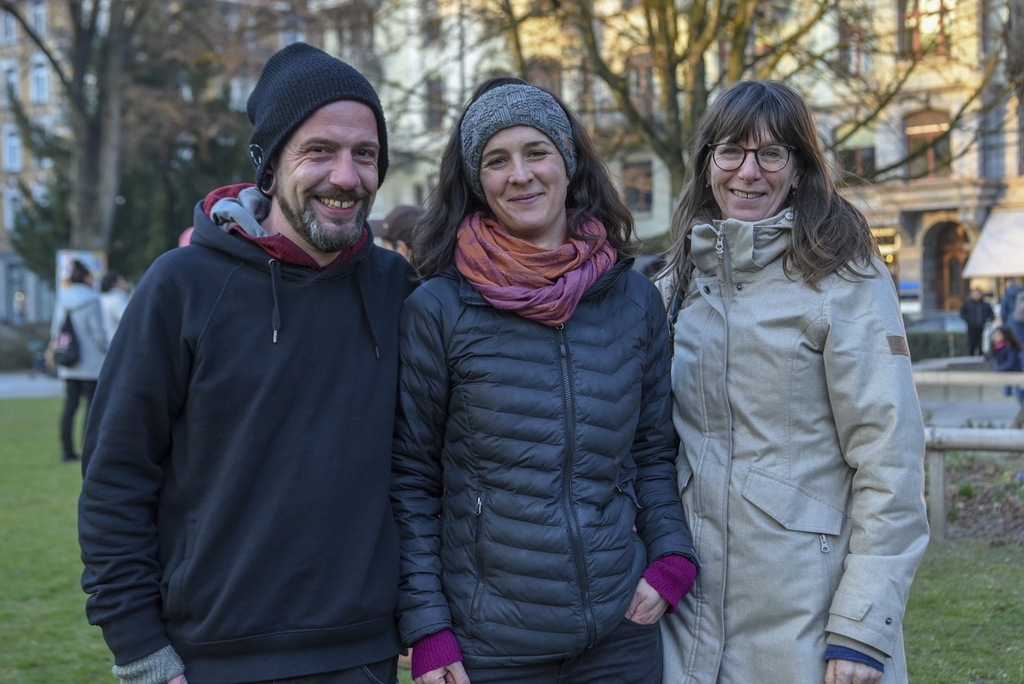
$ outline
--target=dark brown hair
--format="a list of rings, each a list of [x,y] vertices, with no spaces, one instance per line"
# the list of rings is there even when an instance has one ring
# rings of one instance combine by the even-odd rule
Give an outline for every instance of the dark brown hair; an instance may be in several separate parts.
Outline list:
[[[812,114],[804,98],[790,87],[776,81],[743,81],[732,86],[714,101],[703,117],[694,140],[689,174],[674,211],[671,227],[672,244],[664,274],[671,274],[683,288],[688,277],[690,253],[689,235],[694,226],[724,218],[707,182],[710,171],[712,144],[720,142],[742,143],[749,137],[757,141],[765,134],[794,148],[790,163],[798,165],[799,182],[783,204],[793,210],[794,220],[791,243],[782,257],[786,274],[799,273],[807,283],[816,287],[822,278],[834,273],[849,277],[871,277],[871,257],[880,255],[864,215],[838,193],[821,146]]]
[[[425,280],[452,263],[457,242],[458,227],[466,216],[479,212],[495,218],[486,202],[475,195],[464,175],[460,129],[465,110],[484,93],[496,87],[509,84],[527,84],[522,79],[506,76],[489,78],[476,88],[467,106],[454,124],[440,162],[438,185],[427,199],[425,210],[417,222],[412,257],[413,264]],[[631,254],[635,228],[632,215],[623,203],[603,161],[594,147],[583,125],[572,111],[556,96],[552,95],[569,118],[577,155],[577,171],[568,181],[566,204],[569,209],[568,233],[572,238],[583,239],[578,227],[593,217],[604,225],[610,243],[622,257]]]
[[[997,331],[1001,333],[1004,339],[1015,352],[1020,353],[1022,350],[1022,346],[1021,342],[1017,337],[1014,331],[1008,326],[1002,325],[996,327],[993,332]]]
[[[72,268],[69,280],[74,283],[86,283],[87,279],[91,276],[91,273],[86,265],[77,259],[72,261]]]

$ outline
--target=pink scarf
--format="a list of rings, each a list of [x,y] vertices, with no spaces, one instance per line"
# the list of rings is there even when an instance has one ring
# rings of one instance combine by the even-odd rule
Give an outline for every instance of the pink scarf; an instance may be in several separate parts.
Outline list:
[[[479,212],[465,218],[458,229],[455,263],[460,273],[465,276],[490,304],[499,309],[514,311],[520,315],[552,327],[565,323],[572,315],[586,290],[615,264],[618,254],[608,241],[606,230],[599,221],[593,219],[582,225],[580,233],[595,240],[567,239],[565,244],[553,250],[546,250],[509,234],[500,224]]]

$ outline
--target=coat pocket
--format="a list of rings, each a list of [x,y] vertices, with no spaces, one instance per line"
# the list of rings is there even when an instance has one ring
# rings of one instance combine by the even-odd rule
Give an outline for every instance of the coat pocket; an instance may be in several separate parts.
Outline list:
[[[484,536],[483,524],[484,505],[483,496],[478,496],[475,508],[474,549],[474,557],[476,576],[476,584],[472,600],[470,616],[471,624],[474,628],[480,621],[481,603],[485,589],[485,574],[486,570],[484,548]]]
[[[844,515],[842,511],[816,498],[809,492],[795,484],[751,468],[744,483],[743,496],[751,503],[789,530],[830,535],[837,535],[841,533]]]
[[[872,601],[867,598],[843,592],[836,592],[830,609],[830,613],[858,622],[862,621],[871,607]]]
[[[185,529],[184,552],[181,563],[173,572],[169,579],[166,592],[165,607],[168,615],[178,617],[186,615],[187,606],[188,578],[197,535],[198,522],[194,520],[188,520]]]
[[[676,461],[677,477],[677,488],[680,494],[684,491],[691,479],[693,474],[693,470],[682,442],[680,442],[677,453]],[[702,450],[706,447],[707,441],[706,439],[702,445]]]
[[[641,509],[635,491],[634,482],[630,479],[620,479],[616,486],[616,490],[617,490],[628,498],[637,511]]]

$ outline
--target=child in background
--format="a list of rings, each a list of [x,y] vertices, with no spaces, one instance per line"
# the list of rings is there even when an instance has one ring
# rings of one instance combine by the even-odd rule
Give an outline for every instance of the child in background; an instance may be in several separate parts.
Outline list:
[[[1006,326],[999,326],[992,331],[990,350],[986,356],[989,360],[994,359],[996,363],[996,370],[1006,372],[1022,372],[1022,345],[1010,328]],[[1008,396],[1015,393],[1019,402],[1024,404],[1024,387],[1018,386],[1014,387],[1006,386],[1003,392]]]

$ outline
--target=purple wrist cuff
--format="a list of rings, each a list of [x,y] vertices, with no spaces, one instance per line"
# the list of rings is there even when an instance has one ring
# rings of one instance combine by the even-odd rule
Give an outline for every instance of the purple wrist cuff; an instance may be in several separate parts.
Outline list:
[[[455,663],[462,659],[461,652],[456,637],[451,630],[446,629],[424,637],[413,645],[412,652],[411,670],[412,678],[415,679],[430,671]]]
[[[689,592],[695,583],[697,572],[697,566],[684,556],[676,555],[667,555],[651,563],[642,575],[648,582],[669,604],[668,613],[675,613],[680,599]]]

